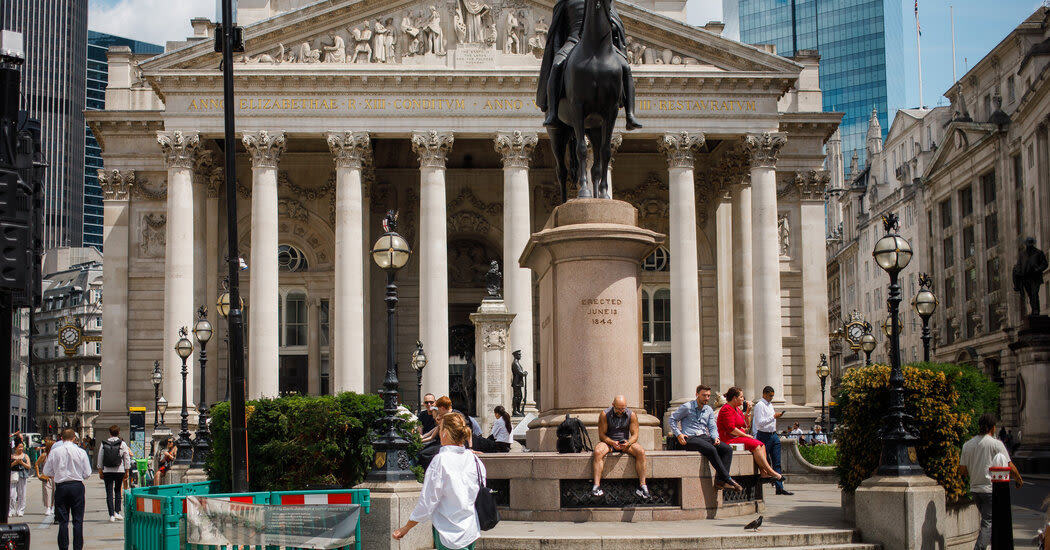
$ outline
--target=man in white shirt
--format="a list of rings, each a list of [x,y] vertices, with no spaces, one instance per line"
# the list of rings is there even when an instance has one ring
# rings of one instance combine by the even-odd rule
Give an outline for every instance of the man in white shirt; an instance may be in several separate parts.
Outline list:
[[[76,436],[72,428],[67,428],[62,431],[63,446],[53,445],[44,466],[44,474],[53,479],[55,483],[55,516],[59,526],[57,541],[59,550],[69,550],[69,536],[67,527],[72,511],[73,531],[73,550],[83,550],[83,518],[85,506],[85,487],[83,481],[91,476],[92,471],[90,461],[87,454],[73,442]]]
[[[106,498],[110,521],[123,520],[121,513],[121,496],[123,482],[131,468],[131,454],[128,445],[119,436],[119,425],[112,425],[109,429],[110,437],[100,445],[97,458],[97,466],[100,477],[104,480],[106,492]]]
[[[822,430],[822,426],[818,424],[814,426],[814,432],[811,438],[810,442],[812,445],[823,444],[828,444],[827,436]]]
[[[961,452],[959,469],[962,474],[969,476],[970,490],[981,516],[980,527],[977,540],[974,546],[975,550],[984,550],[990,545],[992,516],[992,485],[989,468],[999,461],[1006,461],[1011,471],[1011,477],[1019,489],[1024,484],[1021,475],[1012,461],[1004,444],[994,436],[997,419],[994,414],[986,413],[979,418],[979,433],[964,444]]]
[[[781,443],[776,427],[776,420],[782,416],[784,412],[775,412],[771,401],[776,393],[771,386],[766,386],[763,390],[763,397],[754,406],[752,425],[756,438],[765,445],[766,450],[770,465],[777,473],[781,473]],[[794,495],[785,489],[782,481],[775,481],[776,495]]]
[[[798,422],[794,422],[792,430],[789,433],[789,437],[793,439],[801,441],[805,433],[802,431]]]

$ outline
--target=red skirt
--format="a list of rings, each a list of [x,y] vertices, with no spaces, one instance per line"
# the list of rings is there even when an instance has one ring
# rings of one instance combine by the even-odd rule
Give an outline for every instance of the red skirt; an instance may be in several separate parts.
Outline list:
[[[722,442],[729,444],[743,444],[746,450],[750,452],[759,447],[763,447],[763,443],[756,439],[745,436],[740,436],[729,439],[723,439]]]

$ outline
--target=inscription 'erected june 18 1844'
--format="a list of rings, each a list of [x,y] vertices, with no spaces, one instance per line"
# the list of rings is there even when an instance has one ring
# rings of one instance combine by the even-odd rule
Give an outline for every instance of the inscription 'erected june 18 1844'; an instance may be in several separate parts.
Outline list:
[[[585,309],[585,314],[592,325],[609,325],[613,324],[615,317],[619,315],[619,307],[622,306],[623,300],[618,298],[585,298],[580,301],[581,307]]]

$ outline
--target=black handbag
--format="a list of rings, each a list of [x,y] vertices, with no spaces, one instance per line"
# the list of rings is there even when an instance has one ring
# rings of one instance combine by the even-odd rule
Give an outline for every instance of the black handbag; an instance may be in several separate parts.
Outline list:
[[[479,490],[475,500],[475,508],[478,519],[480,530],[485,531],[490,530],[496,526],[500,520],[499,514],[492,490],[488,488],[482,478],[477,458],[475,457],[479,487]]]

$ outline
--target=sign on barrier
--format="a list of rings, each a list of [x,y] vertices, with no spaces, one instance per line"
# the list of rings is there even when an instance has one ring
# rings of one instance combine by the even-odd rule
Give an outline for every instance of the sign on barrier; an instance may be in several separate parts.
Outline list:
[[[187,496],[185,500],[186,516],[186,542],[192,544],[227,546],[238,546],[242,545],[292,547],[324,550],[340,548],[355,543],[360,506],[355,504],[318,503],[314,504],[292,504],[286,500],[280,505],[262,505],[233,501],[229,499],[197,496]]]

